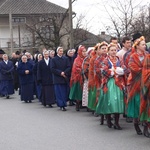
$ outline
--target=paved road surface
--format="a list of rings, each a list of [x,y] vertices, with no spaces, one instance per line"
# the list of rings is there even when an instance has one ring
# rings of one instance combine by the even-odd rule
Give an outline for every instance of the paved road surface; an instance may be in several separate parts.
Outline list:
[[[99,125],[99,117],[93,117],[92,112],[87,112],[83,108],[80,112],[76,112],[74,106],[67,107],[67,111],[63,112],[56,106],[53,108],[44,108],[36,99],[32,104],[28,104],[21,102],[17,93],[11,97],[11,99],[0,98],[0,150],[150,150],[150,139],[146,138],[142,135],[143,136],[136,135],[134,130],[132,124],[126,123],[122,117],[121,120],[121,125],[124,129],[121,131],[110,129],[105,125]]]

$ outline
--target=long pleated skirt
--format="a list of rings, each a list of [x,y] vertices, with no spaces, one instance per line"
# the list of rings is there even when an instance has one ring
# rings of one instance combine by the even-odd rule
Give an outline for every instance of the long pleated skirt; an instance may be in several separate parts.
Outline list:
[[[70,100],[78,100],[82,101],[82,92],[83,92],[79,82],[77,82],[73,84],[70,90],[70,92],[69,96]]]
[[[66,84],[56,84],[54,85],[56,100],[58,108],[59,107],[66,107],[67,106],[68,94],[68,85]]]
[[[55,104],[55,97],[54,86],[52,85],[48,85],[46,86],[42,86],[41,99],[41,101],[43,105],[48,105]]]
[[[140,104],[140,94],[138,93],[137,92],[133,98],[132,96],[132,99],[128,102],[127,111],[127,116],[130,117],[135,118],[139,118]]]
[[[29,101],[34,99],[34,95],[33,97],[34,93],[33,88],[33,83],[28,84],[22,85],[21,86],[20,95],[21,97],[21,101]]]
[[[14,89],[13,80],[1,80],[0,85],[0,91],[1,95],[10,95],[14,94]]]
[[[96,113],[101,114],[110,114],[117,113],[121,114],[124,113],[124,97],[122,89],[121,91],[120,89],[115,83],[114,78],[110,78],[112,79],[109,79],[107,86],[108,86],[108,90],[105,94],[101,88],[100,93],[100,95],[96,109]]]
[[[92,87],[89,91],[88,98],[88,108],[94,111],[96,110],[96,85],[95,88],[94,86],[92,90]]]

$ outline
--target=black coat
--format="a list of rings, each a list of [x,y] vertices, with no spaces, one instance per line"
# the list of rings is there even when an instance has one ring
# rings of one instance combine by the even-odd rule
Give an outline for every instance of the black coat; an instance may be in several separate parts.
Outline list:
[[[68,77],[69,77],[71,69],[71,64],[69,62],[68,58],[64,56],[60,57],[59,56],[55,56],[51,61],[51,70],[53,74],[53,83],[56,84],[65,84],[69,81]],[[67,78],[65,78],[61,76],[61,72],[64,72],[67,77]]]
[[[8,61],[7,65],[4,61],[1,61],[0,64],[0,80],[12,80],[13,78],[14,65],[13,64],[11,61]]]
[[[33,64],[29,63],[31,62],[25,62],[27,63],[20,62],[17,69],[19,76],[19,80],[21,85],[30,84],[28,83],[33,83],[34,82],[33,73]],[[25,70],[29,70],[29,74],[25,74]]]
[[[44,59],[42,60],[38,63],[37,70],[37,81],[41,83],[43,86],[48,85],[49,85],[53,84],[52,73],[50,68],[50,64],[51,62],[49,58],[49,64],[47,65]]]

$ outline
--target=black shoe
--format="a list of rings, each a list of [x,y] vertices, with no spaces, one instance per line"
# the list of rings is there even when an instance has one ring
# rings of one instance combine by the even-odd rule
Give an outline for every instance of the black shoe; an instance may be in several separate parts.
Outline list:
[[[76,103],[76,111],[80,111],[80,107],[79,104]]]
[[[52,108],[54,107],[50,104],[49,107]]]
[[[62,111],[66,111],[65,107],[62,107],[61,109]]]
[[[100,124],[101,125],[105,124],[104,123],[104,115],[101,115]]]
[[[29,103],[32,103],[31,99],[30,101],[29,99]]]
[[[121,130],[122,130],[122,129],[119,124],[117,125],[118,124],[114,124],[114,129]]]
[[[144,125],[143,133],[145,137],[146,136],[148,138],[150,138],[150,133],[148,131],[148,126],[146,125]]]
[[[8,95],[7,94],[6,99],[9,99],[11,97]]]
[[[138,135],[142,135],[142,132],[138,124],[139,123],[134,123],[134,126],[136,131]]]
[[[127,123],[132,123],[133,122],[133,118],[127,117],[126,120]]]

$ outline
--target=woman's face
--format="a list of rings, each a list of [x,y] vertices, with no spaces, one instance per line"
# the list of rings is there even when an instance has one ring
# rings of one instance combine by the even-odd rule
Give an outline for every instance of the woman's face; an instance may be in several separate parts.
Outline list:
[[[43,56],[41,54],[38,59],[38,61],[42,60]]]
[[[143,51],[147,50],[146,49],[146,44],[144,40],[140,42],[139,45],[136,46],[138,50]]]
[[[117,50],[118,49],[114,46],[111,46],[108,51],[108,54],[113,57],[116,56]]]
[[[27,61],[27,57],[26,56],[22,56],[22,62],[26,63]]]
[[[86,54],[86,49],[83,49],[82,52],[83,57],[86,57],[87,53]]]
[[[97,51],[98,56],[99,55],[108,53],[107,52],[107,46],[105,45],[103,46],[101,46]]]
[[[58,53],[59,56],[63,56],[63,50],[64,49],[60,48],[57,53]]]

